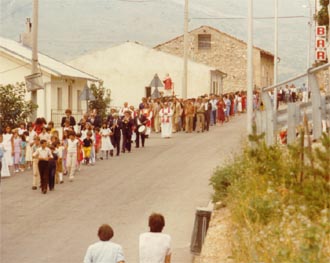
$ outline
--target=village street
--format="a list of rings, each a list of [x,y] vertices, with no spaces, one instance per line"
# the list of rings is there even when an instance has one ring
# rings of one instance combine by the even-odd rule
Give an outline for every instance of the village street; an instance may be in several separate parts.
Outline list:
[[[172,236],[173,263],[190,263],[192,258],[189,245],[193,228],[196,206],[207,206],[211,198],[212,191],[208,179],[216,166],[226,161],[232,152],[240,148],[246,128],[246,114],[236,117],[222,127],[211,127],[210,132],[188,134],[182,133],[176,134],[170,139],[163,139],[157,134],[153,134],[147,139],[145,148],[133,148],[132,152],[98,162],[94,167],[83,167],[72,183],[66,178],[64,185],[56,185],[55,191],[43,195],[38,191],[31,191],[32,177],[30,172],[3,179],[1,183],[1,263],[75,263],[82,262],[88,246],[97,241],[97,228],[104,223],[109,223],[115,230],[113,241],[122,245],[128,263],[138,263],[138,238],[140,233],[148,230],[148,216],[153,212],[160,212],[165,216],[166,224],[164,231]]]

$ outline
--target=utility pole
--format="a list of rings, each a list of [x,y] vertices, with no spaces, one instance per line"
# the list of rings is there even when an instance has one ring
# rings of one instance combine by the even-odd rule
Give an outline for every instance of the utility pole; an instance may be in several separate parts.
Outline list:
[[[248,32],[247,53],[247,133],[250,134],[252,133],[253,117],[253,0],[248,0]]]
[[[305,7],[308,8],[309,8],[308,28],[307,32],[308,36],[308,40],[307,55],[307,71],[311,66],[311,56],[312,38],[312,30],[314,17],[313,16],[313,5],[311,1],[312,0],[307,0],[308,2],[308,6]],[[309,79],[307,76],[306,85],[307,89],[309,89]]]
[[[274,4],[275,4],[274,8],[275,12],[274,21],[275,19],[274,32],[274,51],[275,49],[274,56],[274,83],[272,84],[276,85],[278,80],[277,81],[278,75],[278,0],[274,0]],[[274,88],[273,93],[274,110],[276,113],[277,109],[277,95],[278,91],[277,88]]]
[[[189,0],[185,0],[184,15],[184,61],[183,78],[182,97],[183,98],[187,98],[188,82],[188,37],[189,37],[188,33],[188,29],[189,11]]]
[[[32,30],[32,61],[31,74],[32,74],[38,73],[38,3],[39,5],[38,0],[33,0],[33,11]],[[32,89],[31,94],[31,100],[34,104],[38,104],[37,101],[37,89]],[[35,120],[37,116],[37,110],[35,110],[32,115],[32,119]]]

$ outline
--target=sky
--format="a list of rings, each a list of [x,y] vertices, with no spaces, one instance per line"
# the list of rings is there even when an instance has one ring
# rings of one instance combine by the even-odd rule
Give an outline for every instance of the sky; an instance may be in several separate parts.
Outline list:
[[[40,51],[55,58],[65,61],[71,60],[85,53],[123,43],[128,40],[137,41],[147,46],[152,47],[182,34],[183,28],[184,0],[39,0],[39,45]],[[279,10],[279,29],[278,33],[280,62],[279,67],[280,80],[303,72],[307,67],[307,49],[309,38],[307,34],[307,25],[309,13],[308,0],[278,0]],[[207,25],[215,27],[238,38],[247,41],[247,0],[189,0],[189,29],[191,30],[202,25]],[[0,36],[8,38],[18,40],[20,33],[24,31],[26,17],[32,17],[32,0],[0,0]],[[254,45],[274,53],[274,0],[254,0]]]

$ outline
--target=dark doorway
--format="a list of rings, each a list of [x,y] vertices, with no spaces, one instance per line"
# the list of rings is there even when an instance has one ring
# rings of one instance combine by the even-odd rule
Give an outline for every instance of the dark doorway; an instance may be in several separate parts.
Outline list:
[[[149,87],[145,87],[145,93],[147,98],[150,97],[151,97],[151,87],[147,86]]]

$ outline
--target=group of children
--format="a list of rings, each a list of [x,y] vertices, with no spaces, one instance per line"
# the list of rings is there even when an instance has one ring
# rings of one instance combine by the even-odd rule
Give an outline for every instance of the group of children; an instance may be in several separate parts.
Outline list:
[[[1,169],[1,177],[9,176],[13,173],[17,173],[32,169],[33,176],[32,189],[37,190],[39,186],[44,194],[49,190],[54,190],[55,184],[60,184],[64,183],[63,176],[68,175],[69,181],[73,182],[75,173],[80,170],[81,164],[94,165],[100,151],[102,155],[100,159],[109,158],[109,155],[113,155],[113,147],[110,140],[111,132],[107,125],[93,129],[92,125],[89,124],[77,134],[71,126],[63,129],[62,139],[60,139],[59,133],[54,127],[53,122],[46,123],[44,120],[43,125],[39,128],[40,119],[33,124],[28,122],[27,129],[23,122],[19,128],[11,130],[10,126],[6,127],[4,133],[0,135],[0,149],[3,154],[1,161],[2,165]]]

